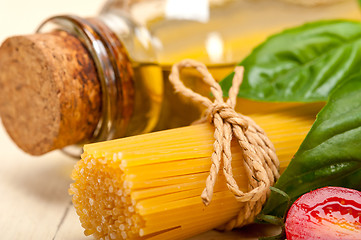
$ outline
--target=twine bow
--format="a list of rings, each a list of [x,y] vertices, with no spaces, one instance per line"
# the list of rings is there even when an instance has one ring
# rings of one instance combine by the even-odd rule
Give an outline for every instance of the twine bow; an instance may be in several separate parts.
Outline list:
[[[211,157],[212,163],[209,176],[206,181],[206,186],[201,196],[205,205],[210,204],[212,198],[214,186],[223,160],[223,172],[226,179],[228,189],[232,192],[238,201],[244,203],[240,212],[236,218],[229,221],[222,229],[229,230],[253,222],[255,216],[260,212],[269,192],[269,188],[279,178],[279,162],[273,145],[264,132],[251,118],[241,115],[234,110],[236,103],[238,91],[243,79],[244,67],[236,67],[232,86],[229,91],[229,99],[224,103],[221,86],[214,79],[204,64],[191,60],[187,59],[173,65],[169,78],[176,91],[198,103],[202,104],[207,108],[206,112],[206,116],[215,127],[215,134],[214,151]],[[240,190],[233,176],[232,167],[231,145],[232,135],[238,140],[239,145],[242,149],[244,164],[249,182],[249,192],[244,192]],[[180,80],[180,70],[187,67],[193,67],[202,74],[204,83],[208,84],[215,99],[213,103],[210,99],[199,94],[186,87]],[[204,118],[197,122],[205,121]]]

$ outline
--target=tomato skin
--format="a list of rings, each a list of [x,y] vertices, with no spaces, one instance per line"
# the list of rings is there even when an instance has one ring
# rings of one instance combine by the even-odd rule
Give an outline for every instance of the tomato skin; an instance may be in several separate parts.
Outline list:
[[[325,187],[310,192],[303,195],[293,203],[287,214],[285,226],[287,240],[361,240],[361,192],[356,190],[338,187]]]

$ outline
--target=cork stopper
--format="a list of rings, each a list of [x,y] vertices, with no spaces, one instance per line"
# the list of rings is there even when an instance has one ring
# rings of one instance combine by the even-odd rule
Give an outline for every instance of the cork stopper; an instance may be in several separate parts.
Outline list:
[[[33,155],[40,155],[65,146],[78,143],[92,136],[101,116],[101,94],[100,85],[94,63],[88,52],[78,39],[63,31],[51,33],[12,37],[6,40],[0,48],[0,115],[4,126],[10,136],[17,145],[26,152]]]

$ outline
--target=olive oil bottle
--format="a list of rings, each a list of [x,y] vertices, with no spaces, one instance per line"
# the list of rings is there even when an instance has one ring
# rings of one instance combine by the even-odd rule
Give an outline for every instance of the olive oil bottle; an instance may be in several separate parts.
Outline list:
[[[200,117],[203,109],[174,93],[168,77],[172,64],[186,58],[194,59],[205,63],[216,80],[220,80],[229,74],[237,63],[250,53],[252,49],[271,35],[287,28],[315,20],[341,18],[360,19],[357,0],[329,1],[307,0],[292,1],[282,0],[145,0],[109,0],[97,16],[88,18],[66,15],[52,17],[43,22],[35,35],[11,37],[4,42],[0,49],[0,113],[3,123],[9,134],[17,145],[30,154],[38,155],[71,145],[110,139],[187,125]],[[195,70],[187,69],[182,72],[182,79],[187,86],[204,95],[209,95],[208,88],[199,81],[200,76]],[[241,99],[240,111],[246,114],[253,111],[265,111],[291,105],[281,104],[258,103]]]

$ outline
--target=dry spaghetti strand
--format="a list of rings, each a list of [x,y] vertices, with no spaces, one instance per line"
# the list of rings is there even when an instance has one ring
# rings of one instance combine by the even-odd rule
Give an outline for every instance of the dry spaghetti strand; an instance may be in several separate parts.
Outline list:
[[[279,162],[273,144],[268,138],[263,130],[250,118],[237,113],[234,109],[239,88],[243,79],[244,67],[236,67],[232,86],[229,91],[229,99],[224,103],[221,86],[215,81],[204,64],[192,60],[187,59],[173,65],[169,78],[176,91],[198,103],[202,104],[207,108],[206,112],[206,116],[215,127],[214,138],[214,151],[211,158],[212,162],[209,175],[206,181],[206,186],[201,196],[205,206],[211,202],[213,191],[221,165],[223,159],[223,171],[227,184],[228,188],[234,195],[238,201],[244,203],[242,210],[238,216],[227,223],[223,228],[230,229],[247,224],[253,221],[255,216],[259,213],[264,203],[269,192],[269,188],[279,178]],[[247,193],[240,190],[234,178],[232,168],[231,144],[232,136],[236,138],[242,150],[244,162],[250,186],[250,190]],[[204,97],[188,88],[180,81],[180,70],[187,67],[193,67],[203,75],[203,81],[210,86],[211,91],[215,99],[213,103],[209,98]]]

